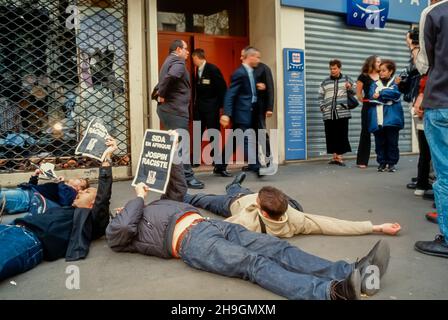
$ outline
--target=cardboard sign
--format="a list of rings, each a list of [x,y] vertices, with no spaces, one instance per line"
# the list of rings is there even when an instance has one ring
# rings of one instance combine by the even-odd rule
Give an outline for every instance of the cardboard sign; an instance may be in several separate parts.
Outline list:
[[[104,161],[105,155],[108,148],[106,144],[106,139],[109,135],[107,129],[103,124],[101,120],[95,118],[92,119],[87,128],[84,136],[79,144],[76,149],[75,154],[77,155],[81,154],[81,155],[101,161]]]
[[[171,135],[167,131],[151,130],[147,130],[144,137],[136,175],[133,181],[132,186],[134,187],[140,183],[146,184],[149,188],[152,191],[164,194],[165,193],[169,182],[171,169],[175,150],[175,142],[178,139],[177,134]]]

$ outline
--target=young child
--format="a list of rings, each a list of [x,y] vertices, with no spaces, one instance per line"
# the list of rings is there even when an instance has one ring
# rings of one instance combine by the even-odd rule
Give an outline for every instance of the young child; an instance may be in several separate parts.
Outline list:
[[[399,139],[399,131],[404,128],[404,114],[401,102],[401,95],[394,75],[396,71],[396,64],[391,60],[383,60],[380,67],[380,79],[371,86],[369,97],[374,107],[370,108],[368,113],[369,125],[369,131],[375,135],[377,160],[379,164],[378,172],[396,172],[395,166],[399,160],[399,149],[398,145]]]

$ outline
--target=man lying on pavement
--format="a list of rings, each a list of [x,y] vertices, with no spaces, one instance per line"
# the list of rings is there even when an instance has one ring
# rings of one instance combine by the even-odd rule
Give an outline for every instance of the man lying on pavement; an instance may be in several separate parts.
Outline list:
[[[26,271],[34,267],[43,260],[52,261],[65,257],[66,261],[73,261],[84,259],[88,254],[91,241],[95,240],[103,236],[109,221],[110,214],[109,209],[112,187],[112,177],[111,156],[117,148],[116,140],[108,137],[107,141],[108,149],[105,161],[103,162],[99,171],[99,178],[98,189],[90,188],[80,191],[70,207],[51,208],[41,215],[30,215],[20,219],[16,219],[12,225],[0,225],[0,280]]]
[[[241,185],[246,177],[245,173],[241,173],[226,188],[226,195],[201,194],[191,195],[187,194],[184,199],[185,202],[195,207],[207,210],[213,213],[226,218],[226,221],[239,224],[251,231],[264,233],[283,238],[289,238],[301,234],[316,234],[344,236],[370,234],[376,232],[395,236],[402,228],[398,223],[385,223],[381,225],[374,225],[369,221],[362,222],[341,220],[329,217],[304,213],[300,205],[275,187],[264,187],[257,194]]]
[[[58,178],[59,182],[50,182],[42,184],[38,184],[39,180],[39,174],[43,173],[38,168],[27,183],[22,183],[16,188],[0,188],[0,208],[2,208],[3,214],[15,214],[28,212],[32,214],[41,214],[51,208],[71,206],[76,197],[79,192],[89,188],[89,183],[88,179],[70,179],[66,181],[61,177]]]
[[[204,219],[197,208],[183,202],[187,188],[181,165],[173,165],[166,194],[161,199],[145,205],[145,199],[150,189],[145,184],[139,184],[135,189],[137,197],[129,202],[111,221],[106,230],[106,240],[111,249],[117,252],[130,252],[167,259],[174,258],[180,259],[193,268],[218,274],[248,280],[264,288],[289,299],[359,299],[361,292],[372,295],[379,290],[367,285],[369,277],[369,266],[376,265],[382,277],[386,271],[390,256],[389,245],[384,241],[379,241],[367,256],[352,264],[343,261],[331,262],[304,252],[286,241],[264,234],[252,232],[240,225],[222,221]]]

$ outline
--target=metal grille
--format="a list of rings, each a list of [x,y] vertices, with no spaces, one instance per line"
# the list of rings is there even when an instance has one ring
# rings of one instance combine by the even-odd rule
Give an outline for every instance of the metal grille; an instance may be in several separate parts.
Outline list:
[[[130,166],[128,87],[127,27],[127,2],[123,0],[0,0],[0,173],[34,170],[36,165],[43,161],[55,163],[57,169],[86,168],[98,166],[98,162],[74,155],[75,149],[92,117],[99,117],[103,120],[111,135],[118,140],[119,151],[113,160],[115,165]]]
[[[318,90],[321,83],[329,74],[328,62],[332,59],[336,58],[341,60],[343,65],[342,72],[356,81],[364,61],[369,55],[378,55],[383,58],[393,59],[397,64],[397,74],[408,65],[410,54],[405,42],[405,36],[411,25],[388,22],[384,30],[364,30],[350,27],[346,25],[344,16],[324,14],[306,11],[305,16],[306,79],[307,114],[308,136],[308,157],[313,158],[326,155],[325,130],[321,112],[318,105]],[[407,104],[403,102],[403,106],[405,114],[405,129],[400,132],[400,152],[412,152],[412,139],[411,118]],[[352,117],[350,124],[349,139],[352,147],[353,153],[357,152],[361,128],[361,107],[352,111]],[[374,151],[374,142],[372,137],[372,151]]]

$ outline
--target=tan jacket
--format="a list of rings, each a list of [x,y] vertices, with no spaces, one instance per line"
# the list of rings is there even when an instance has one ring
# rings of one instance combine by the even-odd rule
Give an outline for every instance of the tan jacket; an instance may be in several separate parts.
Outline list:
[[[281,221],[275,221],[264,217],[258,208],[256,201],[258,194],[253,194],[244,196],[234,202],[231,206],[232,217],[225,220],[229,222],[239,224],[245,227],[250,231],[261,232],[259,218],[260,216],[266,226],[266,232],[271,235],[278,237],[287,238],[302,234],[344,235],[359,235],[368,234],[373,232],[373,226],[370,221],[360,222],[346,221],[324,216],[314,215],[301,212],[289,206],[284,216]]]

